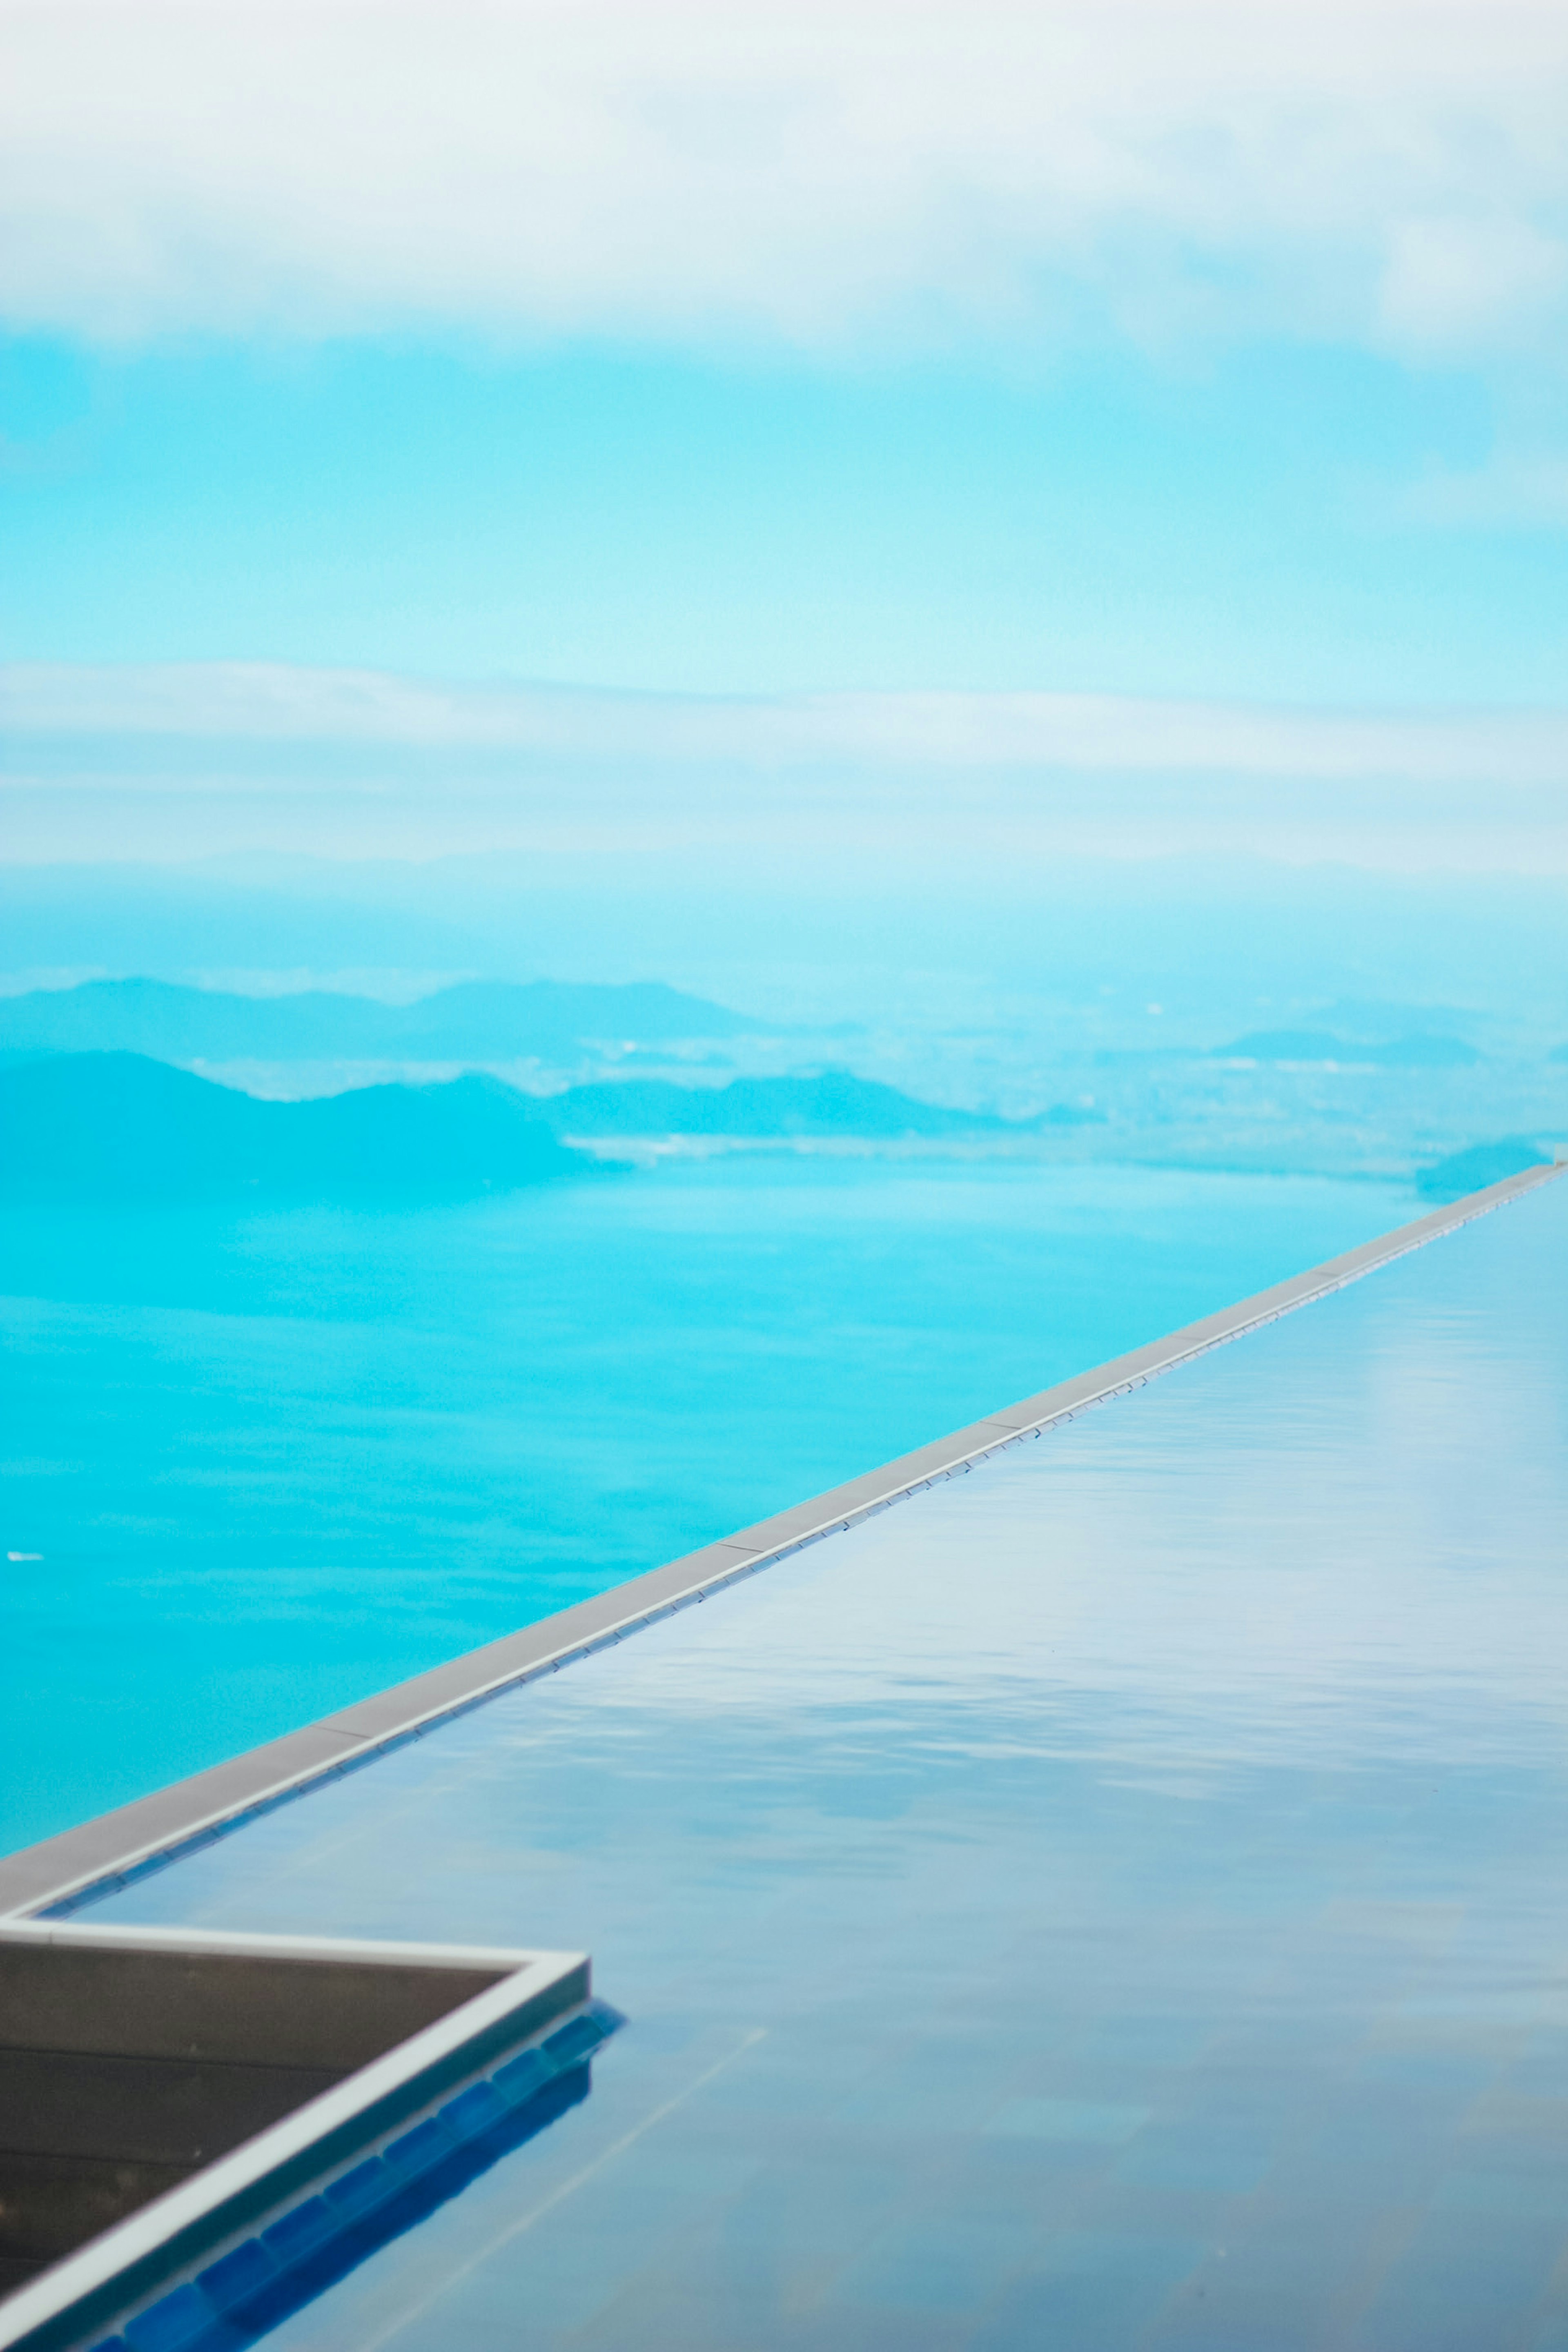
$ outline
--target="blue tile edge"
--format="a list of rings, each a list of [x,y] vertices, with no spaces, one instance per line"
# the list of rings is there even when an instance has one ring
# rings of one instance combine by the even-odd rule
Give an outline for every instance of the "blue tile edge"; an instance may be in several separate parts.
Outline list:
[[[369,2154],[362,2152],[310,2194],[282,2204],[263,2224],[141,2307],[107,2338],[93,2334],[92,2352],[241,2352],[426,2217],[589,2095],[592,2058],[626,2021],[608,2004],[593,1999],[542,2040],[462,2088]],[[62,2352],[87,2340],[79,2335],[50,2336]]]

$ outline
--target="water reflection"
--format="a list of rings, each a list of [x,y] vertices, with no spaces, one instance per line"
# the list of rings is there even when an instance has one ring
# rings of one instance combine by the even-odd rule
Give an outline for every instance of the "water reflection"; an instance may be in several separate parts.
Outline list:
[[[1568,1184],[1557,1184],[1331,1298],[472,1716],[116,1897],[99,1916],[587,1946],[601,1990],[631,2015],[584,2108],[284,2327],[280,2345],[521,2346],[1185,2347],[1541,2347],[1568,2342],[1568,1765],[1564,1746]],[[552,2221],[508,2241],[505,2214],[559,2189]]]

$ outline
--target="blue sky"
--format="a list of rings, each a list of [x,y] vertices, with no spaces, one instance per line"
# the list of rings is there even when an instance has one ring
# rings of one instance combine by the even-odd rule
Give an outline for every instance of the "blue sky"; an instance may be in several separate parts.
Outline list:
[[[184,337],[124,352],[44,336],[13,341],[6,364],[12,451],[5,485],[5,640],[13,658],[95,661],[254,659],[725,693],[931,686],[1237,697],[1301,702],[1556,699],[1568,648],[1567,534],[1548,523],[1431,520],[1420,508],[1424,485],[1481,467],[1497,433],[1496,397],[1479,373],[1271,338],[1184,364],[1113,347],[1006,365],[993,352],[832,363],[785,352],[742,361],[581,343],[503,351],[447,334],[305,342]]]
[[[1313,714],[1562,713],[1568,674],[1568,14],[1528,0],[1431,9],[1421,0],[1060,0],[1041,7],[536,0],[389,12],[363,0],[179,8],[163,0],[5,0],[0,126],[11,164],[0,196],[1,631],[10,664],[53,666],[43,702],[23,678],[13,856],[84,855],[100,837],[90,783],[112,768],[122,846],[155,699],[158,740],[205,741],[216,692],[226,730],[270,743],[272,810],[192,841],[275,847],[331,768],[301,748],[280,755],[264,704],[327,709],[345,671],[376,672],[374,742],[438,725],[398,681],[533,681],[662,697],[888,696],[906,749],[929,719],[911,695],[1110,697],[1104,737],[1192,800],[1196,850],[1252,709],[1308,730],[1256,776],[1291,775],[1296,852],[1419,866],[1469,858],[1449,791],[1437,833],[1422,841],[1425,752],[1411,764],[1375,729],[1321,771],[1331,822],[1300,825]],[[1558,865],[1565,833],[1536,748],[1519,772],[1479,737],[1466,776],[1473,838],[1496,779],[1534,798],[1510,804],[1507,857],[1534,871],[1549,820]],[[1214,756],[1163,752],[1160,712],[1178,701],[1212,716]],[[479,848],[489,820],[371,838],[366,851]],[[1072,783],[1055,719],[1011,770]],[[567,718],[557,705],[531,787],[539,816]],[[267,666],[266,691],[230,693],[203,665]],[[674,840],[689,812],[652,717]],[[121,665],[130,737],[120,742],[101,666]],[[601,757],[604,710],[585,702],[582,759]],[[854,765],[858,715],[835,736],[837,779]],[[777,769],[764,713],[747,773]],[[183,783],[147,838],[180,836]],[[965,743],[1008,729],[965,705]],[[448,703],[458,745],[474,712]]]

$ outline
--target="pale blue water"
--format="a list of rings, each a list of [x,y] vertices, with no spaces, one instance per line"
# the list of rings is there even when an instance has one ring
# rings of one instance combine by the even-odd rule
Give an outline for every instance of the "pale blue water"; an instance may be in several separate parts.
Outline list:
[[[535,1682],[521,1685],[97,1901],[92,1922],[534,1943],[592,1952],[595,1987],[627,2020],[595,2059],[589,2095],[272,2332],[276,2352],[1562,2352],[1568,2342],[1568,1180],[1559,1180],[1333,1294]],[[263,2281],[257,2320],[191,2285],[184,2305],[133,2316],[105,2352],[234,2352],[278,2315]]]
[[[0,1845],[23,1844],[540,1616],[1391,1227],[1421,1207],[1402,1189],[1296,1179],[773,1157],[685,1165],[459,1208],[395,1214],[7,1215],[0,1223],[5,1358],[3,1549],[43,1557],[5,1563],[0,1711],[5,1750]]]

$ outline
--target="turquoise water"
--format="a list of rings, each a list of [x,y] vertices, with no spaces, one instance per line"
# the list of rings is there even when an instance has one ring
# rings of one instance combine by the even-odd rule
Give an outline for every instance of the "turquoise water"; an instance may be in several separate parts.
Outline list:
[[[276,2352],[1562,2352],[1568,2340],[1568,1754],[1563,1661],[1568,1651],[1568,1181],[1559,1181],[1108,1403],[436,1729],[99,1899],[88,1924],[458,1940],[591,1952],[595,1990],[626,2021],[595,2055],[587,2094],[402,2236],[359,2242],[266,2340]],[[219,2276],[99,2337],[102,2352],[231,2352],[278,2317],[277,2273],[258,2255],[237,2327]]]
[[[1404,1189],[1311,1180],[779,1156],[691,1163],[471,1205],[399,1213],[9,1215],[0,1224],[5,1357],[3,1527],[5,1584],[0,1708],[6,1748],[0,1846],[23,1844],[540,1616],[1387,1229],[1421,1207]]]

